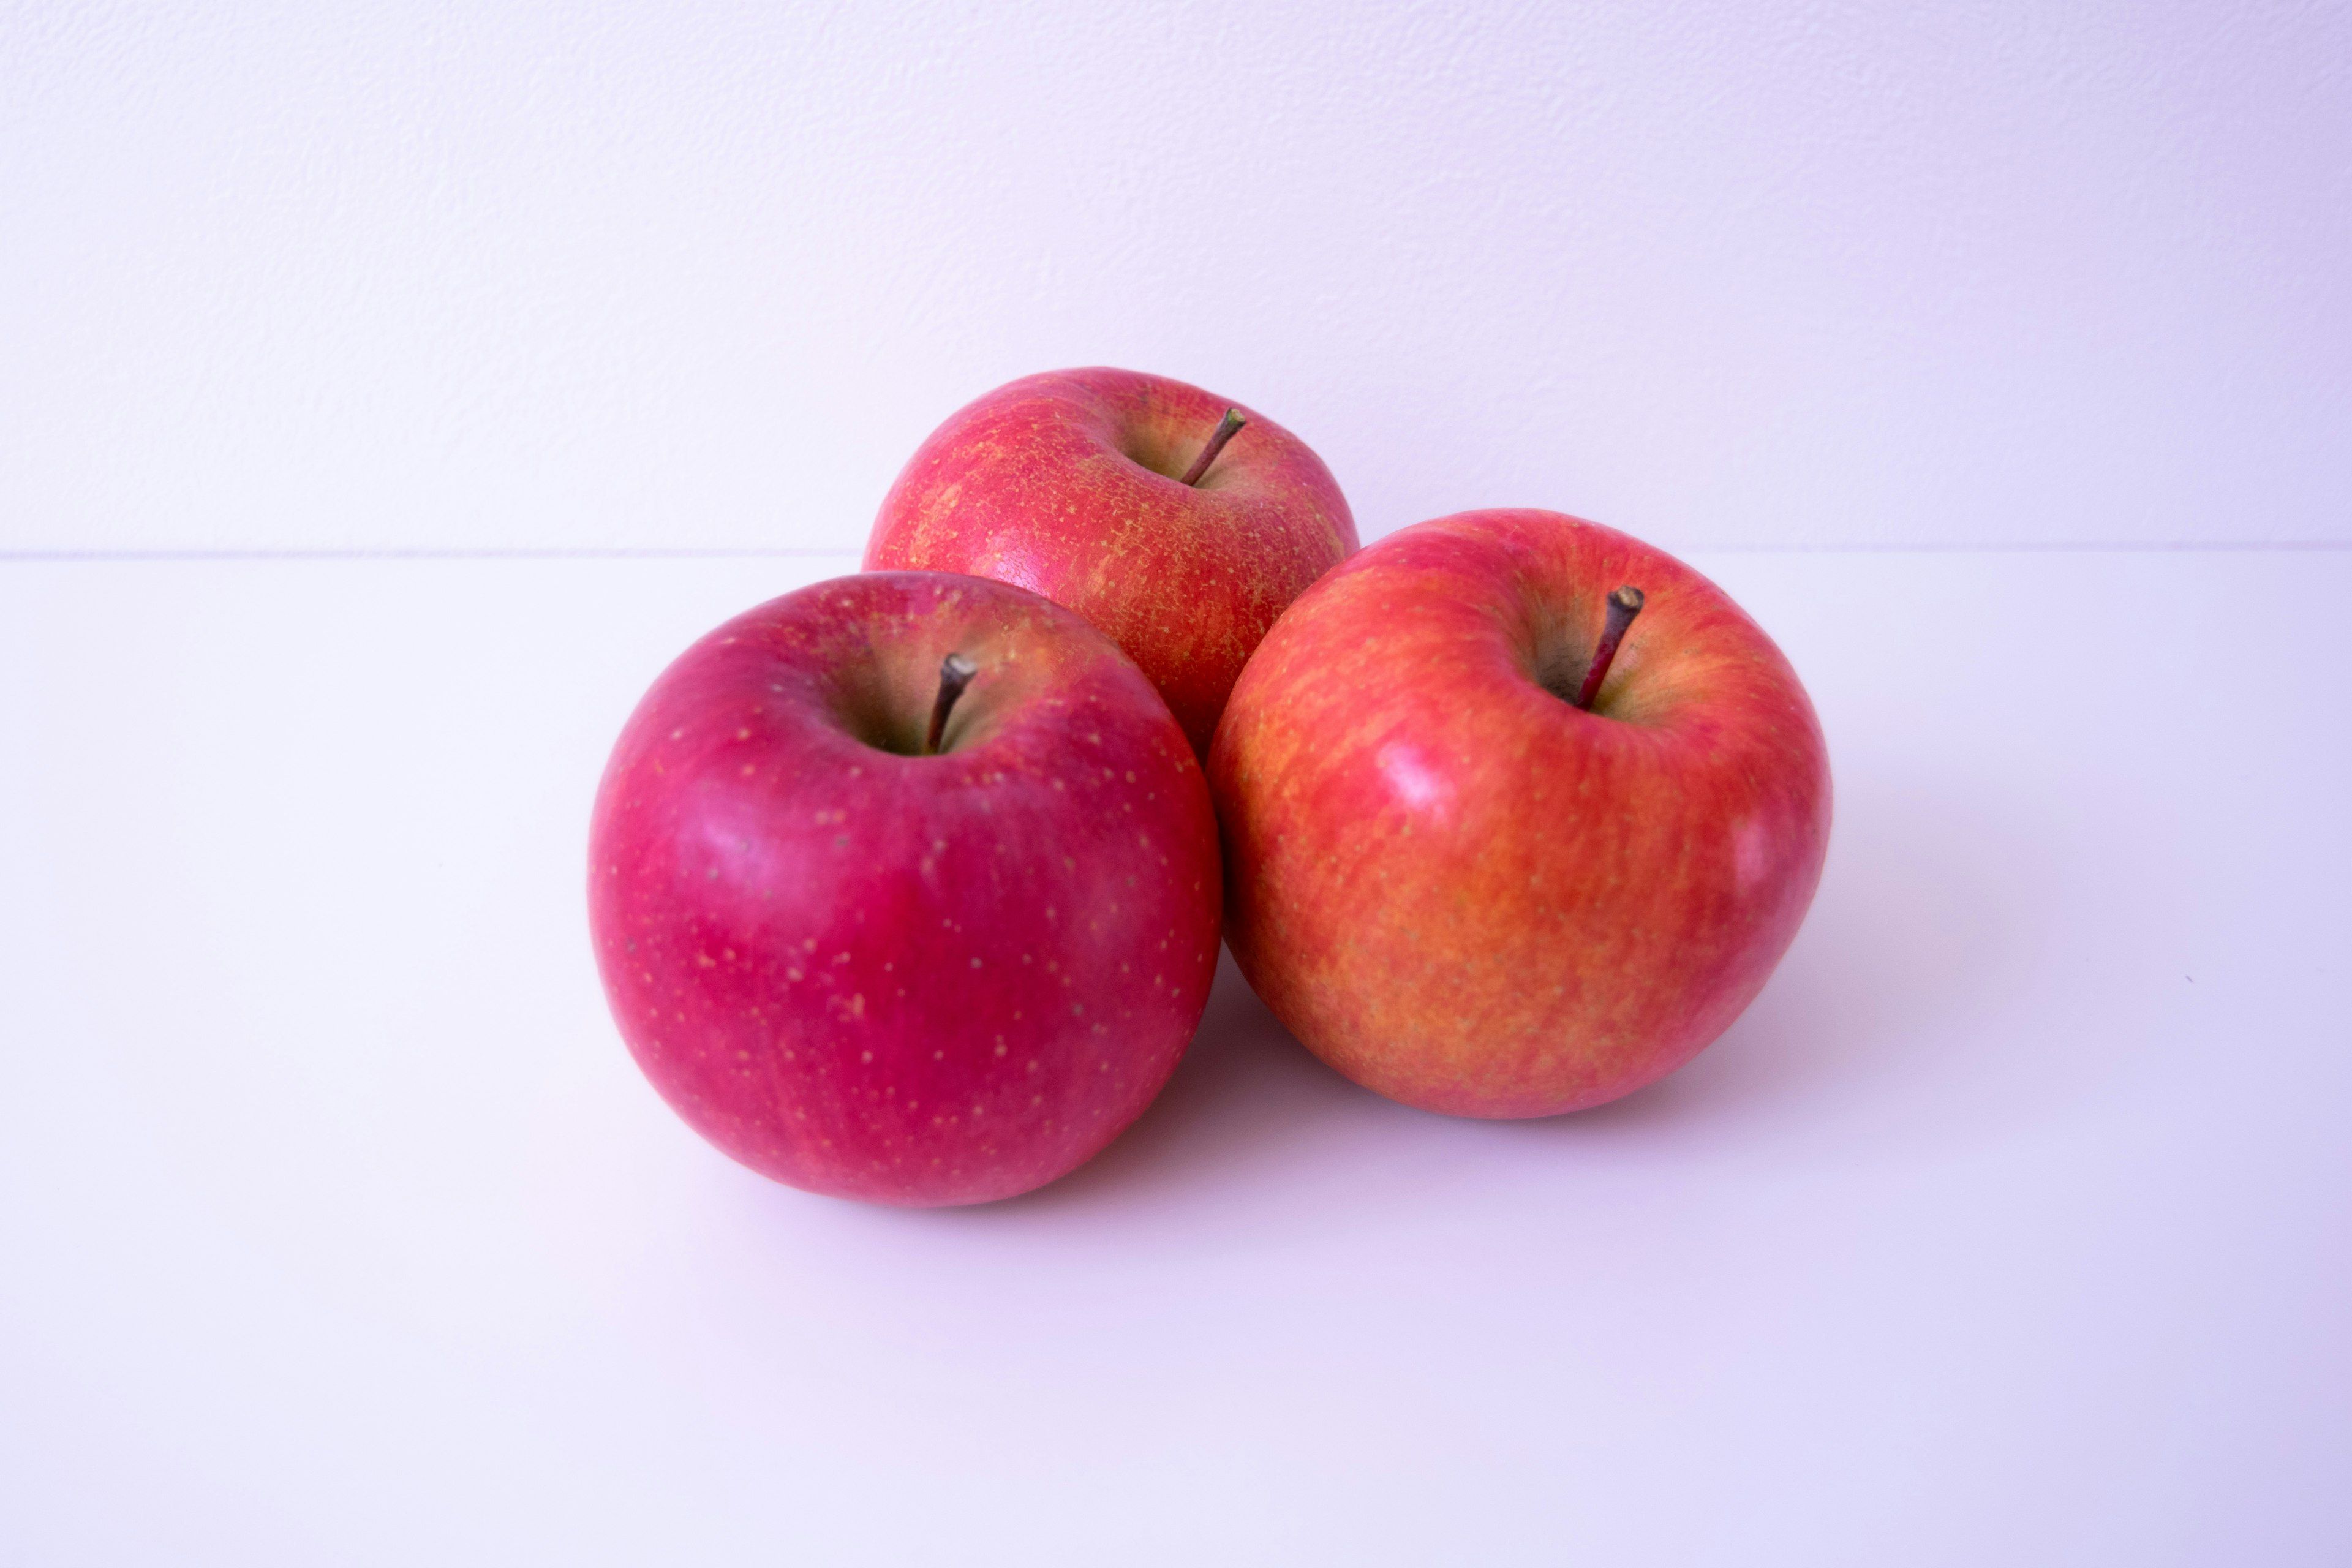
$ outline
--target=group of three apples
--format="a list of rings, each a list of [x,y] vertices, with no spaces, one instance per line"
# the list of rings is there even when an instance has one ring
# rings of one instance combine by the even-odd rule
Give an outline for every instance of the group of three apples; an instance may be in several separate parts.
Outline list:
[[[1763,985],[1810,903],[1825,849],[1831,796],[1820,726],[1787,660],[1721,591],[1667,555],[1608,529],[1541,510],[1468,512],[1405,529],[1364,550],[1330,472],[1296,436],[1193,387],[1134,373],[1092,369],[1025,378],[952,416],[917,452],[886,498],[859,573],[762,604],[700,640],[657,679],[616,743],[593,813],[590,911],[595,951],[615,1020],[646,1075],[691,1126],[751,1168],[804,1189],[905,1205],[986,1202],[1041,1186],[1100,1152],[1158,1093],[1199,1024],[1223,935],[1258,994],[1304,1044],[1347,1076],[1410,1105],[1476,1117],[1535,1117],[1599,1104],[1668,1073],[1719,1034]]]

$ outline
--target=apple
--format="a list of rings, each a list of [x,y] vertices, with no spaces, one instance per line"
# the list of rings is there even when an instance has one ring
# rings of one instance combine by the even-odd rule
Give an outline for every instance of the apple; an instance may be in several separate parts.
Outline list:
[[[1471,511],[1409,527],[1368,547],[1302,595],[1265,638],[1234,689],[1210,756],[1210,777],[1225,837],[1228,942],[1257,994],[1306,1047],[1350,1079],[1411,1106],[1478,1118],[1532,1118],[1598,1105],[1664,1076],[1715,1039],[1758,994],[1796,932],[1819,881],[1829,832],[1832,792],[1822,734],[1802,686],[1775,645],[1717,586],[1666,554],[1612,530],[1551,511]]]
[[[822,583],[750,610],[694,645],[660,677],[625,724],[593,808],[590,907],[593,947],[613,1014],[639,1067],[670,1105],[711,1143],[759,1173],[811,1191],[903,1205],[969,1204],[1012,1196],[1055,1179],[1102,1150],[1157,1094],[1198,1025],[1220,945],[1218,841],[1204,778],[1188,741],[1140,671],[1082,618],[1018,587],[949,574],[892,573]]]
[[[886,496],[865,553],[866,569],[947,569],[1024,585],[1082,615],[1127,651],[1157,686],[1200,754],[1205,754],[1228,693],[1260,639],[1296,595],[1358,547],[1352,514],[1328,468],[1300,439],[1269,420],[1178,380],[1097,367],[1031,375],[985,395],[948,419],[918,449]]]

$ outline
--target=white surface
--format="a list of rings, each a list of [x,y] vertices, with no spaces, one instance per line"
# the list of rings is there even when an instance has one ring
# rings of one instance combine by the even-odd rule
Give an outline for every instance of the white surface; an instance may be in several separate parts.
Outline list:
[[[1699,557],[1784,643],[1821,704],[1840,788],[1830,868],[1809,925],[1759,1005],[1690,1069],[1615,1108],[1549,1123],[1479,1124],[1411,1113],[1346,1085],[1290,1044],[1227,972],[1201,1038],[1164,1100],[1100,1161],[1041,1195],[985,1210],[906,1215],[811,1198],[763,1183],[701,1145],[637,1078],[603,1011],[583,930],[581,843],[602,756],[643,685],[696,633],[828,563],[0,563],[0,1560],[13,1564],[365,1563],[2030,1564],[2337,1564],[2352,1558],[2352,1154],[2347,982],[2352,552]]]
[[[1685,549],[1714,544],[2352,541],[2352,8],[2339,4],[1685,5],[1000,4],[687,5],[185,0],[107,5],[0,5],[0,551],[665,547],[856,550],[887,480],[924,434],[965,400],[1019,374],[1095,362],[1169,373],[1256,405],[1317,446],[1354,500],[1366,535],[1467,506],[1553,505]]]

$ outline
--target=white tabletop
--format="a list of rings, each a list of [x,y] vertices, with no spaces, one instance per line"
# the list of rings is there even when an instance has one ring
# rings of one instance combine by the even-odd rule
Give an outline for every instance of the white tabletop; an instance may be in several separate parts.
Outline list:
[[[1483,1124],[1407,1111],[1339,1079],[1285,1037],[1227,964],[1192,1053],[1147,1117],[1090,1167],[1031,1198],[976,1210],[899,1213],[798,1194],[708,1149],[641,1082],[605,1016],[583,930],[582,841],[602,756],[645,684],[691,637],[756,600],[852,566],[848,559],[0,562],[0,1559],[10,1563],[2337,1563],[2352,1558],[2352,1027],[2344,1006],[2352,871],[2352,552],[2292,552],[1714,554],[1696,557],[1782,640],[1823,713],[1839,792],[1830,867],[1808,925],[1762,1000],[1693,1067],[1615,1107],[1549,1122]]]

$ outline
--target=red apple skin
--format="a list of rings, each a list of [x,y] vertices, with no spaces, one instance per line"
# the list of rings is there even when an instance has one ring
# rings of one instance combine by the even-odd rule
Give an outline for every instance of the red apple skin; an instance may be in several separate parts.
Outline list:
[[[1712,1042],[1754,997],[1791,941],[1820,880],[1832,811],[1827,753],[1811,704],[1778,647],[1716,585],[1667,555],[1612,530],[1551,511],[1470,511],[1404,529],[1370,546],[1304,595],[1271,632],[1239,681],[1215,741],[1209,771],[1225,836],[1228,941],[1251,984],[1303,1044],[1343,1074],[1407,1105],[1475,1118],[1534,1118],[1598,1105],[1660,1079]],[[1625,584],[1647,596],[1589,714],[1554,693],[1576,691],[1600,635],[1608,593]]]
[[[824,583],[758,606],[700,640],[661,676],[630,719],[614,752],[593,811],[590,907],[593,945],[614,1016],[646,1077],[698,1132],[752,1170],[810,1191],[906,1206],[969,1204],[1012,1196],[1055,1180],[1105,1147],[1157,1094],[1194,1031],[1208,994],[1219,942],[1217,839],[1204,778],[1186,740],[1141,672],[1081,618],[1019,588],[948,574],[880,574]],[[934,757],[918,754],[946,654],[979,664]]]
[[[1202,756],[1233,685],[1263,636],[1297,595],[1358,547],[1352,514],[1328,468],[1299,438],[1254,411],[1195,487],[1180,482],[1232,403],[1179,381],[1133,372],[1095,367],[1033,375],[988,393],[950,417],[917,450],[887,495],[866,550],[865,568],[954,570],[1019,584],[1075,610],[1112,637],[1151,679]]]

